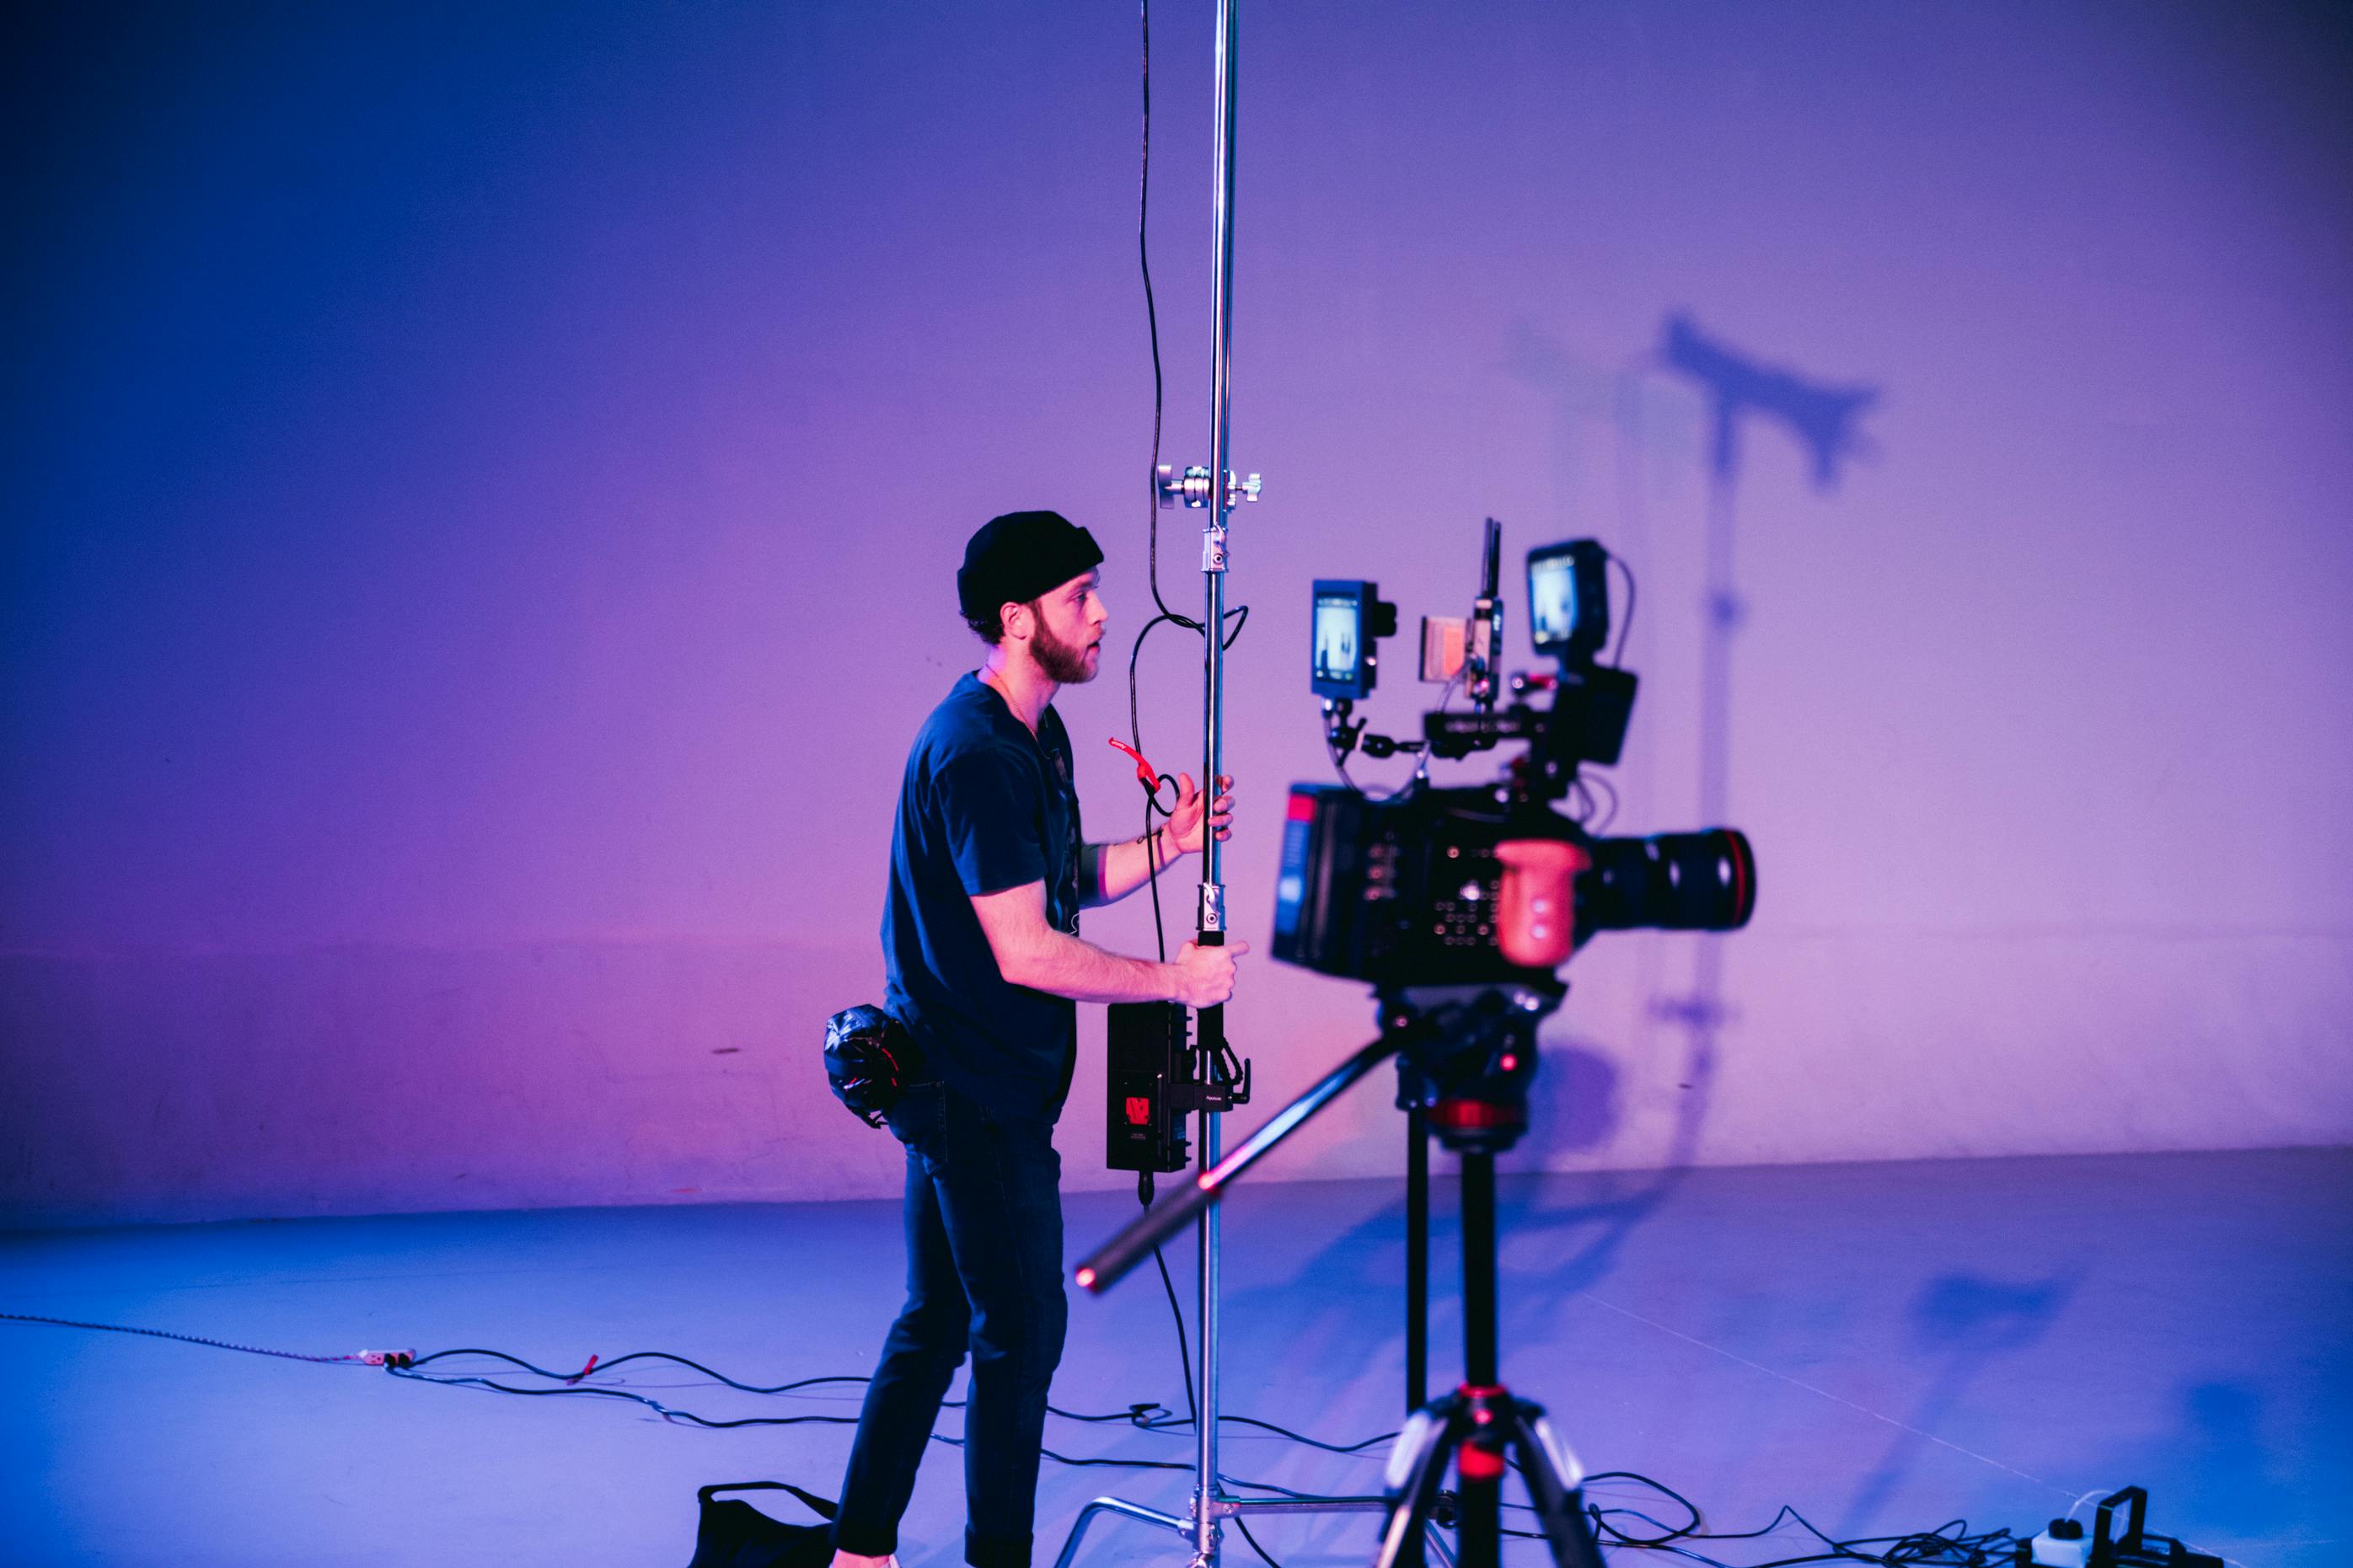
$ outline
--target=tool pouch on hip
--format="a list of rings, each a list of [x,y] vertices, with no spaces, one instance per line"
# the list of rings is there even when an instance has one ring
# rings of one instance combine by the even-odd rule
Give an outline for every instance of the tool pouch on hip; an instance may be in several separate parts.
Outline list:
[[[872,1126],[882,1127],[887,1114],[908,1085],[920,1080],[920,1055],[912,1036],[899,1021],[878,1006],[861,1005],[840,1010],[828,1020],[823,1062],[830,1089],[848,1109]]]

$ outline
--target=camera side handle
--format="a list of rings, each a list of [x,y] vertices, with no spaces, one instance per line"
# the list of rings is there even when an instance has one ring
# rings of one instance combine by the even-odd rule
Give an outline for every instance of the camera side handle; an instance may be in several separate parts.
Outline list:
[[[1591,866],[1590,857],[1577,846],[1560,839],[1506,840],[1496,845],[1496,856],[1504,868],[1498,902],[1498,947],[1508,962],[1527,968],[1554,968],[1566,962],[1574,949],[1574,879]]]

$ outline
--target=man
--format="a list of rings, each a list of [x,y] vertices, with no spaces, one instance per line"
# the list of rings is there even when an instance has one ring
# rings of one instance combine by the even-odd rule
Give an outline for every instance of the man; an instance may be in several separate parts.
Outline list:
[[[966,1561],[976,1568],[1027,1568],[1049,1383],[1062,1348],[1065,1321],[1058,1157],[1050,1136],[1071,1079],[1076,1002],[1173,1000],[1201,1007],[1228,1000],[1243,943],[1205,948],[1188,942],[1173,963],[1115,955],[1077,938],[1079,909],[1124,898],[1214,832],[1228,837],[1231,795],[1207,803],[1189,777],[1180,777],[1175,815],[1153,834],[1118,844],[1082,843],[1068,735],[1050,705],[1060,687],[1093,679],[1108,615],[1098,592],[1101,554],[1090,534],[1052,511],[1022,511],[994,518],[970,539],[957,583],[961,613],[990,649],[980,670],[964,675],[918,732],[902,775],[882,937],[889,974],[885,1005],[913,1037],[922,1059],[889,1124],[907,1150],[905,1201],[909,1290],[865,1399],[835,1526],[835,1568],[875,1568],[888,1562],[942,1398],[969,1348],[973,1365],[965,1422]]]

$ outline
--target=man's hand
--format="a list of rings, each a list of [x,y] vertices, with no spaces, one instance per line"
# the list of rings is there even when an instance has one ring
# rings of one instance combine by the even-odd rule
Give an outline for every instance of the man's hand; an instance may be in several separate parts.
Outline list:
[[[1177,800],[1165,830],[1177,853],[1199,853],[1204,846],[1204,796],[1188,773],[1180,773],[1176,778]],[[1220,792],[1206,814],[1220,842],[1230,838],[1233,801],[1233,776],[1221,774],[1219,782]]]
[[[1000,973],[1008,983],[1079,1001],[1108,1003],[1178,1000],[1198,1007],[1224,1002],[1233,989],[1233,956],[1247,947],[1201,949],[1187,943],[1176,962],[1165,963],[1112,953],[1048,925],[1043,882],[1034,882],[997,892],[971,896],[971,905]]]
[[[1233,994],[1236,973],[1235,959],[1250,951],[1248,942],[1238,942],[1223,946],[1202,946],[1195,942],[1186,942],[1170,967],[1175,971],[1175,1000],[1194,1008],[1224,1005]]]

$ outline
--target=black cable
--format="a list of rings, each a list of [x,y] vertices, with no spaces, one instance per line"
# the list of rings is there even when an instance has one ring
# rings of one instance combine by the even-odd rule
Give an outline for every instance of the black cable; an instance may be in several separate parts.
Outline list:
[[[1595,801],[1599,821],[1588,825],[1588,830],[1597,837],[1604,833],[1614,819],[1620,805],[1620,795],[1615,784],[1607,778],[1598,775],[1589,775],[1583,782],[1592,786],[1597,786],[1609,796],[1606,809],[1602,808],[1599,801]]]
[[[1634,574],[1629,563],[1614,552],[1604,552],[1607,563],[1617,565],[1626,580],[1627,593],[1625,614],[1621,621],[1617,644],[1610,660],[1612,667],[1622,668],[1637,605],[1637,589]]]
[[[574,1392],[591,1392],[637,1398],[660,1411],[691,1420],[701,1419],[623,1391],[581,1383],[591,1369],[599,1374],[635,1360],[656,1360],[688,1367],[724,1385],[746,1393],[769,1396],[826,1384],[867,1384],[870,1377],[842,1374],[805,1378],[770,1386],[743,1383],[690,1358],[663,1352],[638,1352],[608,1360],[598,1359],[577,1373],[544,1368],[509,1353],[480,1347],[460,1347],[422,1355],[392,1369],[427,1382],[473,1385],[533,1395]],[[461,1373],[415,1373],[414,1370],[450,1357],[477,1356],[501,1361],[526,1373],[565,1384],[565,1389],[516,1388],[491,1383],[479,1375]],[[1085,1424],[1124,1422],[1148,1431],[1178,1424],[1163,1405],[1151,1402],[1134,1404],[1121,1411],[1097,1414],[1081,1413],[1049,1405],[1053,1415]],[[811,1416],[789,1418],[793,1421],[850,1422],[856,1417]],[[944,1400],[943,1409],[964,1409],[965,1401]],[[1155,1411],[1171,1418],[1155,1419]],[[253,1353],[286,1354],[265,1351]]]
[[[542,1373],[567,1380],[565,1386],[547,1388],[521,1387],[485,1377],[464,1374],[431,1374],[389,1364],[385,1369],[396,1377],[446,1386],[473,1386],[494,1392],[528,1396],[562,1396],[581,1395],[626,1400],[639,1404],[670,1421],[681,1422],[713,1430],[807,1424],[856,1425],[856,1415],[810,1415],[778,1417],[747,1417],[725,1420],[706,1417],[691,1411],[670,1406],[649,1397],[630,1391],[570,1382],[566,1373]]]
[[[1142,121],[1139,188],[1138,243],[1139,264],[1146,309],[1153,374],[1154,405],[1151,458],[1147,469],[1148,577],[1152,596],[1159,616],[1198,628],[1198,625],[1171,612],[1161,596],[1156,576],[1156,528],[1160,499],[1157,475],[1162,439],[1164,410],[1164,374],[1157,334],[1156,304],[1149,269],[1148,236],[1149,169],[1151,128],[1149,0],[1140,0]]]
[[[1162,783],[1174,783],[1166,775],[1161,775],[1145,787],[1145,824],[1149,889],[1153,911],[1157,957],[1162,963],[1167,961],[1165,925],[1157,882],[1160,868],[1151,842],[1155,816],[1173,816],[1175,807],[1160,805],[1158,790]],[[1163,612],[1141,627],[1131,648],[1128,674],[1128,687],[1132,745],[1138,757],[1144,754],[1140,728],[1140,702],[1138,686],[1138,664],[1146,636],[1160,624],[1175,624],[1176,618]],[[1143,785],[1140,770],[1137,782]]]
[[[1173,610],[1166,602],[1157,581],[1157,519],[1160,503],[1158,475],[1165,414],[1165,375],[1157,331],[1156,300],[1149,267],[1148,231],[1151,125],[1149,0],[1140,0],[1141,62],[1141,121],[1137,244],[1153,372],[1153,415],[1151,453],[1147,469],[1148,585],[1156,614],[1138,630],[1131,650],[1129,682],[1131,743],[1142,754],[1136,668],[1145,639],[1163,621],[1207,636],[1202,622]],[[1165,920],[1157,888],[1158,866],[1146,842],[1155,936],[1160,959],[1166,961]],[[1230,633],[1219,626],[1221,650],[1231,647],[1246,626],[1250,606],[1243,605],[1226,611],[1224,618],[1232,622]],[[1169,808],[1159,806],[1156,784],[1148,787],[1150,801],[1145,816],[1148,839],[1155,812],[1169,816]],[[1218,780],[1204,780],[1206,832],[1207,805],[1215,804]],[[1222,476],[1215,476],[1212,483],[1222,483]]]
[[[1583,1485],[1589,1487],[1597,1481],[1624,1479],[1651,1489],[1670,1499],[1686,1511],[1689,1521],[1681,1527],[1670,1526],[1630,1508],[1604,1508],[1588,1503],[1588,1509],[1598,1527],[1607,1531],[1616,1543],[1637,1547],[1659,1547],[1700,1532],[1704,1522],[1700,1510],[1687,1497],[1662,1483],[1634,1472],[1607,1471],[1588,1475]],[[1634,1514],[1665,1532],[1654,1537],[1634,1537],[1607,1523],[1606,1516],[1618,1513]]]
[[[1142,755],[1137,666],[1145,638],[1162,622],[1187,624],[1164,603],[1157,582],[1158,462],[1162,439],[1165,399],[1164,374],[1157,333],[1156,305],[1149,268],[1148,221],[1151,112],[1149,79],[1149,0],[1140,0],[1142,122],[1139,184],[1138,256],[1146,310],[1153,374],[1153,433],[1147,475],[1148,582],[1156,614],[1137,633],[1131,649],[1128,681],[1132,746]],[[1166,962],[1165,921],[1157,887],[1158,863],[1149,840],[1158,804],[1156,782],[1148,787],[1145,816],[1149,887],[1158,959]]]
[[[594,1371],[602,1373],[637,1360],[663,1361],[692,1369],[729,1387],[754,1394],[776,1394],[826,1384],[865,1383],[868,1378],[846,1375],[818,1376],[770,1386],[744,1384],[691,1359],[664,1352],[637,1352],[608,1360],[598,1359],[591,1364]],[[479,1347],[459,1347],[417,1357],[407,1364],[418,1368],[437,1361],[454,1356],[481,1356],[501,1361],[533,1375],[576,1383],[590,1368],[575,1374],[543,1368],[509,1353]]]
[[[1663,1550],[1715,1568],[1789,1568],[1815,1563],[1852,1562],[1884,1564],[1889,1568],[2005,1568],[2015,1560],[2016,1538],[2006,1528],[1969,1534],[1965,1521],[1955,1520],[1931,1531],[1834,1541],[1794,1508],[1784,1504],[1762,1529],[1742,1531],[1675,1531],[1632,1510],[1599,1510],[1588,1505],[1588,1511],[1607,1542]],[[1722,1541],[1757,1539],[1779,1530],[1784,1521],[1793,1521],[1829,1549],[1752,1564],[1732,1565],[1675,1542],[1688,1540]],[[1668,1532],[1661,1538],[1632,1538],[1608,1523],[1604,1513],[1631,1512]],[[1669,1491],[1657,1482],[1624,1472],[1611,1472]],[[1516,1536],[1532,1539],[1532,1532],[1506,1531]]]
[[[1390,1442],[1399,1434],[1394,1430],[1346,1445],[1332,1444],[1264,1420],[1237,1415],[1221,1415],[1221,1422],[1255,1427],[1303,1445],[1337,1455],[1353,1457],[1370,1447]]]
[[[178,1332],[132,1326],[90,1322],[37,1315],[0,1311],[0,1320],[121,1333],[167,1340],[251,1354],[316,1363],[381,1364],[365,1352],[334,1355],[316,1355],[255,1347]]]
[[[1788,1504],[1758,1530],[1732,1531],[1704,1530],[1701,1510],[1687,1497],[1651,1477],[1621,1470],[1593,1473],[1584,1485],[1617,1479],[1645,1487],[1673,1501],[1688,1516],[1683,1525],[1670,1524],[1635,1508],[1587,1501],[1586,1515],[1604,1544],[1669,1552],[1715,1568],[1799,1568],[1804,1564],[1841,1562],[1880,1564],[1886,1568],[2000,1568],[2013,1561],[2018,1539],[2006,1528],[1971,1533],[1960,1519],[1929,1531],[1836,1541]],[[669,1420],[716,1430],[761,1426],[855,1425],[856,1415],[826,1414],[716,1419],[670,1405],[636,1392],[581,1382],[583,1378],[638,1361],[658,1361],[686,1367],[737,1391],[766,1394],[785,1394],[820,1385],[869,1383],[867,1376],[825,1375],[765,1385],[740,1381],[690,1357],[657,1351],[633,1352],[608,1361],[595,1359],[578,1373],[545,1368],[510,1353],[477,1346],[431,1352],[402,1365],[400,1352],[315,1355],[245,1345],[174,1331],[2,1311],[0,1320],[127,1334],[320,1364],[375,1363],[404,1380],[537,1397],[579,1395],[636,1402]],[[1726,1564],[1682,1543],[1759,1539],[1775,1531],[1791,1521],[1827,1549],[1752,1564]],[[1180,1418],[1155,1402],[1141,1402],[1112,1413],[1081,1413],[1048,1406],[1053,1416],[1083,1424],[1124,1423],[1144,1432],[1171,1432],[1198,1426],[1198,1413]],[[417,1370],[431,1363],[468,1355],[490,1358],[561,1386],[535,1389],[471,1373],[433,1373]],[[1328,1452],[1351,1456],[1396,1437],[1391,1432],[1347,1445],[1331,1444],[1257,1418],[1227,1415],[1220,1420],[1250,1426]],[[1190,1471],[1191,1464],[1151,1459],[1075,1457],[1043,1448],[1043,1456],[1071,1466]],[[1163,1259],[1163,1281],[1176,1318],[1191,1405],[1190,1356],[1184,1350],[1182,1313]],[[1310,1495],[1271,1483],[1227,1477],[1227,1485],[1293,1499]],[[1237,1518],[1238,1527],[1269,1568],[1280,1568]],[[1639,1520],[1659,1533],[1637,1534],[1614,1522],[1622,1517]],[[962,1447],[964,1438],[934,1434],[934,1441]],[[1537,1539],[1535,1532],[1506,1530],[1515,1539]],[[943,1401],[943,1409],[964,1409],[965,1401]],[[1532,1511],[1527,1505],[1512,1503],[1514,1511]]]
[[[1151,1413],[1166,1409],[1155,1403],[1138,1403],[1114,1413],[1087,1414],[1049,1405],[1053,1415],[1081,1423],[1126,1422],[1145,1430],[1173,1430],[1198,1425],[1184,1321],[1164,1256],[1155,1252],[1176,1327],[1187,1397],[1187,1416],[1155,1419]],[[596,1392],[610,1395],[626,1392],[581,1383],[588,1369],[575,1373],[546,1368],[509,1353],[480,1347],[459,1347],[416,1357],[408,1365],[417,1369],[450,1357],[479,1356],[500,1361],[525,1373],[566,1384],[565,1389],[524,1389],[492,1384],[475,1374],[425,1374],[420,1380],[482,1386],[533,1395],[568,1392]],[[655,1360],[688,1367],[732,1389],[756,1394],[778,1394],[825,1384],[869,1383],[869,1377],[842,1374],[806,1378],[774,1385],[747,1384],[691,1358],[662,1352],[639,1352],[593,1363],[593,1371],[600,1373],[636,1360]],[[1245,1415],[1225,1414],[1220,1422],[1257,1428],[1324,1451],[1349,1457],[1396,1437],[1393,1431],[1345,1445],[1326,1442],[1274,1423]],[[793,1420],[849,1421],[853,1417],[797,1417]],[[963,1409],[964,1401],[944,1401],[942,1408]],[[668,1415],[672,1408],[647,1401]],[[679,1412],[681,1419],[696,1419],[688,1413]]]
[[[1383,804],[1399,799],[1413,793],[1425,782],[1426,759],[1418,759],[1415,772],[1403,783],[1381,794],[1374,794],[1354,780],[1337,746],[1327,734],[1326,739],[1327,755],[1343,784],[1349,791],[1375,804]]]
[[[1198,1428],[1199,1417],[1198,1408],[1194,1388],[1184,1319],[1162,1251],[1155,1247],[1154,1254],[1174,1320],[1183,1373],[1188,1424]]]
[[[1253,1552],[1268,1568],[1282,1568],[1281,1564],[1274,1560],[1257,1541],[1241,1516],[1236,1513],[1233,1517],[1233,1522]]]
[[[1164,964],[1167,960],[1164,917],[1157,887],[1159,868],[1153,839],[1157,831],[1153,821],[1156,801],[1147,793],[1144,819],[1145,849],[1147,856],[1147,879],[1155,939],[1155,957]]]

